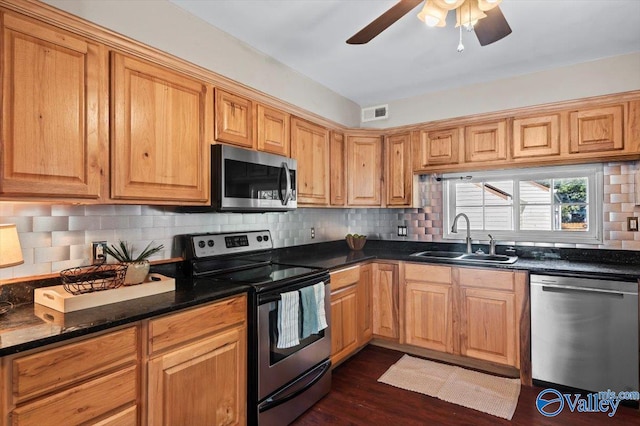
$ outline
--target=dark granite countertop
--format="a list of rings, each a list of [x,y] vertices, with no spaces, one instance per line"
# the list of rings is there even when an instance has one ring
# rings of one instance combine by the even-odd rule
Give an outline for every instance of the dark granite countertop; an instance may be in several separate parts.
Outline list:
[[[0,286],[0,300],[11,300],[12,291],[22,297],[31,297],[31,302],[19,304],[13,309],[0,317],[0,356],[11,354],[138,321],[249,291],[249,286],[235,283],[213,286],[194,287],[191,278],[185,278],[179,264],[153,266],[152,271],[176,278],[176,291],[64,314],[42,306],[32,304],[34,287],[61,284],[56,280],[44,280],[40,282],[16,286],[11,290],[7,290],[7,286]],[[367,242],[362,251],[351,251],[343,240],[273,250],[268,257],[272,262],[333,270],[373,259],[448,264],[464,267],[483,267],[522,270],[553,275],[566,275],[637,282],[640,277],[640,252],[609,250],[565,249],[526,247],[517,246],[519,258],[515,264],[494,264],[462,263],[455,261],[423,259],[410,255],[415,252],[430,250],[464,251],[465,247],[461,244],[390,241],[372,240]],[[497,253],[503,253],[507,246],[497,246]],[[474,244],[474,250],[481,248],[488,251],[486,246]]]

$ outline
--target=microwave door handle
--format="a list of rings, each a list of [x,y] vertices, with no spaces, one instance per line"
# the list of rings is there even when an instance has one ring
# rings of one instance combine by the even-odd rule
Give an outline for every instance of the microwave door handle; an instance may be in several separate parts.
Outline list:
[[[286,206],[292,197],[292,187],[291,189],[292,182],[291,184],[290,170],[286,162],[282,162],[282,168],[285,172],[286,180],[286,192],[284,198],[283,200],[282,198],[282,205]]]

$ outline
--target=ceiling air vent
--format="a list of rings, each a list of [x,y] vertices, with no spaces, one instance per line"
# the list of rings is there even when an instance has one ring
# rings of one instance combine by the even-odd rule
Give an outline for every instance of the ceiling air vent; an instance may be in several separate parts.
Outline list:
[[[362,122],[366,122],[378,120],[387,119],[388,117],[388,105],[380,105],[378,106],[368,107],[362,109]]]

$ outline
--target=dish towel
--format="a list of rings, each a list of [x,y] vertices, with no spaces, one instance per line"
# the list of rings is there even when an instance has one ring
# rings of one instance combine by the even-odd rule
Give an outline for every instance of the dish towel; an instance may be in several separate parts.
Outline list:
[[[317,329],[312,330],[312,333],[317,333],[322,330],[328,327],[325,310],[325,282],[321,282],[314,285],[313,287],[315,295],[316,308],[317,322]]]
[[[317,332],[318,328],[318,316],[316,299],[314,286],[309,286],[300,289],[300,296],[302,311],[302,330],[300,338],[304,339]]]
[[[281,298],[278,302],[278,335],[277,348],[282,349],[292,347],[297,345],[300,343],[299,338],[299,295],[298,291],[294,291],[290,292],[285,292],[281,294]]]

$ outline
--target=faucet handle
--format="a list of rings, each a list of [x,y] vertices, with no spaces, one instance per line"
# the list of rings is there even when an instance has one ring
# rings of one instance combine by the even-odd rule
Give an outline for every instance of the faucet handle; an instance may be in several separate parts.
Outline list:
[[[495,241],[491,234],[488,234],[488,235],[490,239],[490,241]]]

